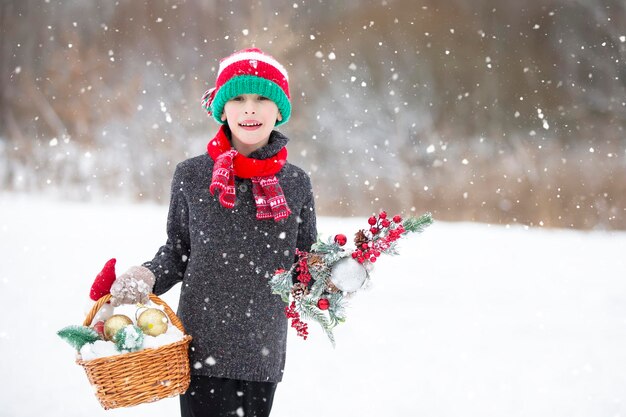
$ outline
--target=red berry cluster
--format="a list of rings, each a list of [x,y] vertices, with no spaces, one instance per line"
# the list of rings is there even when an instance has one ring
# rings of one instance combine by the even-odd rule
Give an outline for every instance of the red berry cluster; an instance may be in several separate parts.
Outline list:
[[[365,261],[376,262],[376,260],[381,254],[379,250],[374,248],[372,242],[364,243],[358,248],[352,253],[352,257],[360,263],[364,263]]]
[[[369,242],[363,243],[352,253],[352,257],[360,263],[367,261],[374,263],[383,251],[389,248],[390,244],[401,236],[406,231],[401,223],[403,219],[398,214],[390,221],[385,211],[381,211],[378,216],[371,216],[368,221],[372,238]]]
[[[303,337],[304,340],[306,340],[308,335],[308,324],[300,320],[300,314],[296,310],[295,302],[292,302],[289,306],[285,307],[285,314],[288,319],[292,319],[291,326],[296,329],[298,336]]]
[[[401,224],[394,229],[390,229],[386,235],[375,242],[374,241],[373,248],[383,252],[390,247],[391,243],[399,239],[406,231],[403,225]]]
[[[307,252],[296,249],[296,255],[298,256],[298,260],[296,268],[296,272],[298,273],[297,278],[300,282],[304,284],[308,284],[312,278],[308,268],[307,259],[308,254]]]

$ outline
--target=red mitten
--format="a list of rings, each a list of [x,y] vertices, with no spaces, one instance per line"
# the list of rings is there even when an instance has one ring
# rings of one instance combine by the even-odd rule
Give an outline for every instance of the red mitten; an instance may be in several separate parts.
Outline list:
[[[90,291],[90,297],[93,301],[97,301],[99,299],[103,296],[110,293],[111,287],[116,278],[115,269],[116,260],[117,259],[113,258],[106,262],[103,268],[100,272],[96,277]]]

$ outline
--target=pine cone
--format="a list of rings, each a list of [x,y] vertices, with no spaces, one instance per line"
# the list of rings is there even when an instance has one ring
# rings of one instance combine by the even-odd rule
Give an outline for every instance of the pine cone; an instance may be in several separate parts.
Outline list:
[[[362,244],[364,243],[368,243],[369,241],[363,230],[359,230],[355,235],[354,243],[357,248],[361,248]]]
[[[292,295],[295,300],[299,300],[303,297],[307,295],[309,291],[306,285],[302,283],[297,283],[293,285],[291,292]]]
[[[318,269],[322,268],[324,263],[323,260],[324,260],[323,256],[314,254],[310,254],[308,258],[308,263],[309,267],[313,267]]]

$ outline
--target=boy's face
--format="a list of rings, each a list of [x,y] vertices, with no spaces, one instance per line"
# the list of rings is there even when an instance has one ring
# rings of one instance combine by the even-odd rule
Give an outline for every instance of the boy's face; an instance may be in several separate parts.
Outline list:
[[[268,143],[269,137],[275,125],[276,121],[282,120],[282,115],[280,114],[276,105],[273,101],[265,97],[255,94],[242,94],[226,102],[221,119],[227,122],[230,128],[232,135],[233,144],[238,151],[246,155]]]

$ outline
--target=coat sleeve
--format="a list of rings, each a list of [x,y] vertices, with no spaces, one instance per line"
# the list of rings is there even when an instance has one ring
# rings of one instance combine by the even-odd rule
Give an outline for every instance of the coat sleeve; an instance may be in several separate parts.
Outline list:
[[[171,197],[167,221],[167,241],[157,252],[152,260],[142,264],[153,272],[156,278],[153,290],[155,294],[160,295],[164,293],[177,283],[182,281],[186,270],[190,253],[189,220],[188,206],[184,191],[183,169],[178,165],[175,171],[171,187]]]
[[[316,216],[313,192],[309,182],[308,196],[299,214],[298,219],[299,224],[298,229],[297,243],[296,245],[297,249],[308,252],[310,251],[312,245],[316,242],[317,238]],[[298,281],[295,269],[292,275],[292,282],[297,283]],[[296,255],[294,258],[294,264],[299,259]]]
[[[304,251],[310,251],[311,247],[317,240],[317,230],[314,197],[312,188],[309,181],[308,196],[300,212],[298,219],[299,225],[298,229],[297,246],[298,249]]]

